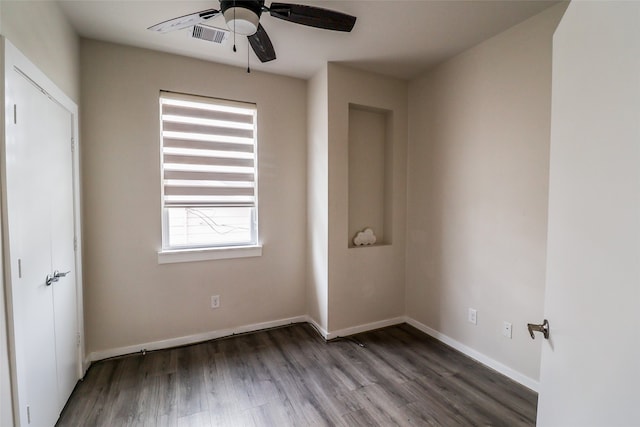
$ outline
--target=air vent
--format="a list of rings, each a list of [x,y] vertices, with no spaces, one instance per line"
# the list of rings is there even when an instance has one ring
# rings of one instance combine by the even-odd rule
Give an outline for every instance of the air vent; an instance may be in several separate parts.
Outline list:
[[[195,25],[190,35],[194,38],[200,39],[219,44],[222,44],[228,37],[230,33],[229,31],[221,29],[203,25]]]

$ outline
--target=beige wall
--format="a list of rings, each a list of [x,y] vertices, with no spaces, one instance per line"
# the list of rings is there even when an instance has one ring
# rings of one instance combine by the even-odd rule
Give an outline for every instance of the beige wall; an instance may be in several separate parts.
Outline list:
[[[60,11],[56,3],[49,1],[20,1],[0,0],[0,34],[9,40],[75,102],[79,100],[80,85],[79,76],[79,39]],[[4,295],[0,295],[0,426],[13,426],[11,406],[12,406],[8,368],[5,316]],[[0,67],[4,68],[4,51],[0,57]],[[0,116],[4,118],[4,101],[0,106]],[[5,288],[2,280],[1,289]]]
[[[392,113],[387,110],[379,110],[367,109],[353,104],[349,106],[348,139],[348,230],[346,238],[348,247],[356,246],[353,240],[366,227],[372,228],[378,244],[388,243],[392,241],[391,230],[385,230],[385,218],[393,215],[389,208],[391,204],[390,198],[392,195],[391,182],[387,183],[387,178],[392,179],[392,154],[389,127],[392,127]]]
[[[545,272],[549,154],[552,34],[566,6],[559,5],[536,16],[446,62],[410,83],[409,90],[408,223],[406,308],[408,316],[534,380],[539,377],[540,340],[532,341],[526,330],[526,323],[542,321]],[[513,340],[501,335],[503,320],[513,323]],[[478,310],[477,326],[467,322],[467,310],[471,307]]]
[[[352,69],[331,63],[310,80],[308,93],[309,117],[308,186],[308,252],[309,256],[307,277],[308,313],[330,336],[338,331],[395,318],[404,314],[404,240],[406,213],[406,196],[407,82]],[[392,244],[371,247],[349,248],[349,164],[359,160],[349,158],[349,104],[356,104],[374,109],[389,111],[393,118],[389,124],[389,145],[393,147],[389,169],[391,175],[389,192],[394,196],[390,198],[391,233],[395,236]]]
[[[82,118],[85,243],[85,307],[87,352],[93,352],[269,321],[305,314],[306,101],[306,81],[245,70],[151,51],[82,39],[81,48],[82,84]],[[258,108],[259,216],[260,239],[264,245],[262,257],[159,265],[156,252],[161,245],[159,127],[158,98],[160,89],[256,103]],[[215,311],[210,308],[210,295],[221,295],[221,307]]]
[[[58,5],[53,1],[26,1],[0,0],[0,28],[3,35],[51,79],[68,96],[77,103],[79,99],[80,88],[79,77],[79,38],[62,13]]]
[[[374,322],[387,320],[404,314],[405,288],[404,284],[405,260],[406,190],[407,98],[407,82],[400,80],[351,69],[337,64],[329,64],[328,74],[329,180],[329,332]],[[392,244],[367,247],[349,248],[349,211],[349,103],[389,111],[393,116],[389,139],[393,148],[391,172],[391,224]]]

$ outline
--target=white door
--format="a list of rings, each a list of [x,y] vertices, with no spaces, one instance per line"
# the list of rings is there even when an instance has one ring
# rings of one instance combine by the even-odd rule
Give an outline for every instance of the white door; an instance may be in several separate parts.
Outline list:
[[[10,265],[11,306],[17,389],[21,425],[46,426],[54,425],[78,378],[79,355],[77,341],[78,326],[76,292],[76,273],[74,243],[74,216],[72,142],[73,123],[71,113],[63,107],[19,70],[13,69],[6,75],[10,114],[6,124],[6,215],[9,246],[7,251]],[[46,277],[57,270],[68,275],[47,283]]]
[[[550,324],[550,339],[543,344],[538,413],[538,426],[640,426],[640,68],[640,2],[571,2],[554,36],[549,213],[545,315]]]
[[[50,125],[48,160],[49,168],[47,176],[51,185],[47,187],[51,205],[51,264],[53,271],[59,271],[63,276],[53,283],[53,308],[55,331],[58,391],[57,409],[60,414],[78,379],[79,351],[76,287],[76,277],[74,239],[74,218],[73,167],[71,146],[72,134],[72,115],[57,103],[51,102],[52,106]]]

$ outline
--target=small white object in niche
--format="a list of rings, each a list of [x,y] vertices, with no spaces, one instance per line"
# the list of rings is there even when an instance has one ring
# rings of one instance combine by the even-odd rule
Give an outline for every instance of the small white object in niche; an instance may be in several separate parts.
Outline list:
[[[376,236],[371,228],[365,228],[364,230],[357,233],[353,240],[354,245],[356,246],[373,245],[376,241]]]

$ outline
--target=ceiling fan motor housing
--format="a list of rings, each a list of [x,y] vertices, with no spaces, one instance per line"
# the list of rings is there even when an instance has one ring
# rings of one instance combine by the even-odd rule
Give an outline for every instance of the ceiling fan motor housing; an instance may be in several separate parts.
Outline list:
[[[259,23],[259,19],[264,7],[264,0],[220,0],[220,6],[228,28],[234,33],[242,35],[253,35],[257,30]]]

